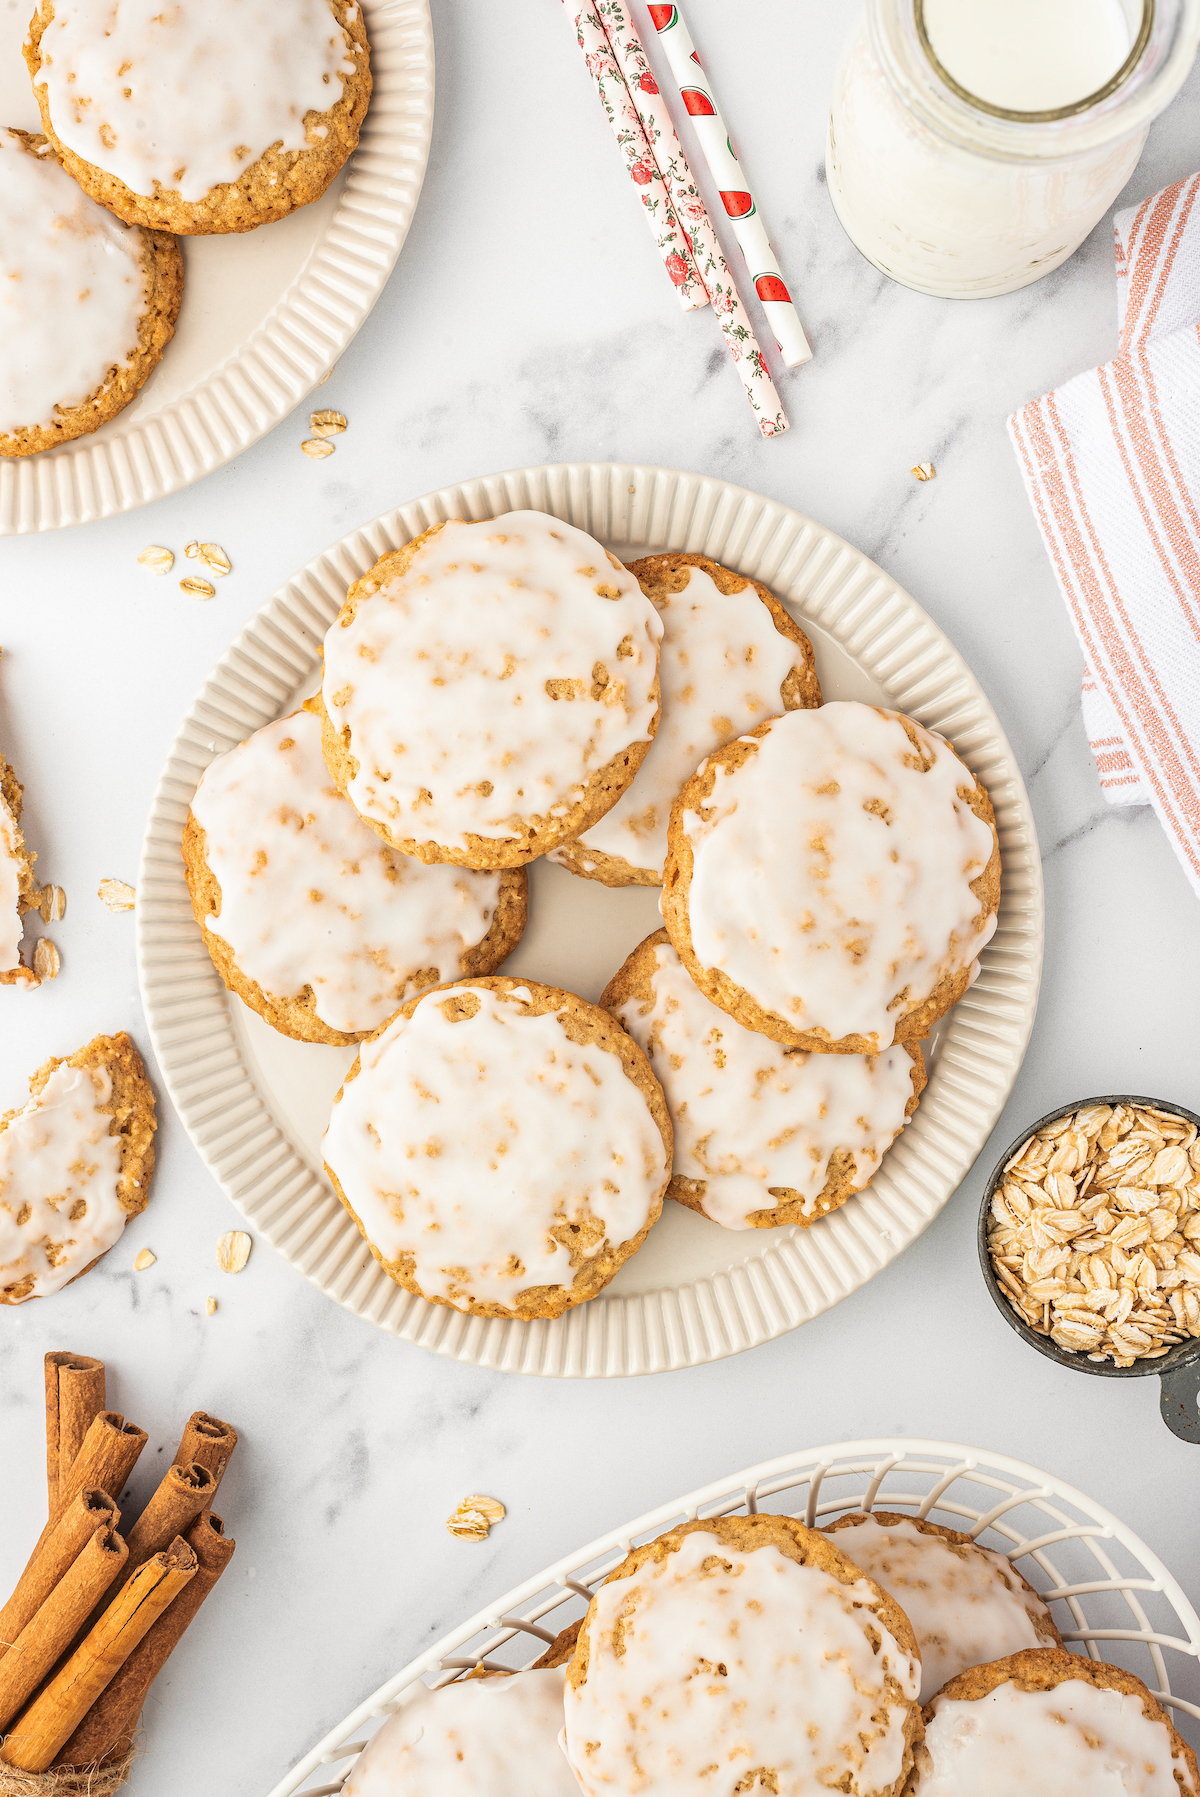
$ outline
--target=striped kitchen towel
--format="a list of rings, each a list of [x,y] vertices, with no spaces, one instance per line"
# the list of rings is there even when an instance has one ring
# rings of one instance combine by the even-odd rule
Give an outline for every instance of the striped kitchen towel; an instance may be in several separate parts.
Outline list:
[[[1082,712],[1104,795],[1113,804],[1152,804],[1195,890],[1200,897],[1200,173],[1171,186],[1115,219],[1119,352],[1110,363],[1076,377],[1012,415],[1009,427],[1029,496],[1085,658]]]

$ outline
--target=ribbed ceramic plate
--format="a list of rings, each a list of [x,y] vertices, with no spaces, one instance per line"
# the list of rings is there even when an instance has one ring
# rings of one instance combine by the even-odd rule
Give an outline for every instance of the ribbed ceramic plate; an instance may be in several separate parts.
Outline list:
[[[56,529],[128,511],[181,489],[228,462],[274,427],[318,385],[359,328],[380,294],[404,242],[420,192],[429,150],[434,94],[434,50],[428,0],[364,0],[374,86],[358,149],[322,199],[252,233],[182,239],[185,261],[184,299],[176,335],[135,401],[108,425],[67,447],[28,458],[0,460],[0,536]],[[39,116],[20,48],[34,5],[29,1],[0,13],[0,123],[39,130]]]
[[[784,1334],[857,1290],[912,1242],[949,1198],[984,1144],[1014,1082],[1034,1019],[1043,944],[1043,900],[1037,840],[1022,780],[993,712],[957,653],[915,602],[863,555],[798,512],[717,480],[653,468],[609,464],[544,466],[472,481],[413,501],[342,540],[270,598],[220,661],[180,728],[155,795],[144,842],[137,906],[139,974],[150,1033],[171,1098],[206,1163],[257,1232],[330,1297],[404,1339],[474,1365],[546,1375],[595,1377],[659,1371],[706,1363]],[[380,1270],[324,1177],[319,1143],[334,1095],[354,1052],[288,1042],[224,992],[191,914],[181,863],[181,833],[192,794],[208,762],[317,688],[320,643],[350,584],[380,556],[446,517],[484,518],[516,508],[544,509],[593,533],[624,560],[662,549],[701,551],[765,583],[787,603],[812,637],[825,696],[889,703],[946,735],[991,792],[1005,866],[998,929],[982,958],[982,974],[931,1043],[932,1077],[914,1119],[887,1156],[870,1189],[812,1228],[733,1233],[673,1203],[605,1293],[554,1322],[471,1318],[405,1293]],[[531,868],[531,926],[504,970],[568,988],[594,1000],[629,951],[659,923],[656,889],[609,890],[540,861]]]
[[[702,1488],[613,1531],[537,1574],[449,1633],[371,1695],[307,1754],[273,1790],[269,1797],[338,1797],[374,1727],[417,1695],[426,1683],[445,1684],[478,1665],[515,1670],[531,1665],[557,1633],[582,1614],[591,1595],[633,1548],[689,1520],[760,1513],[793,1515],[810,1527],[824,1527],[840,1513],[874,1509],[907,1512],[969,1534],[982,1545],[1010,1556],[1025,1579],[1043,1594],[1067,1647],[1139,1675],[1170,1712],[1177,1728],[1193,1743],[1200,1737],[1200,1618],[1175,1578],[1126,1524],[1063,1480],[1006,1456],[942,1441],[895,1439],[844,1443],[788,1454]]]

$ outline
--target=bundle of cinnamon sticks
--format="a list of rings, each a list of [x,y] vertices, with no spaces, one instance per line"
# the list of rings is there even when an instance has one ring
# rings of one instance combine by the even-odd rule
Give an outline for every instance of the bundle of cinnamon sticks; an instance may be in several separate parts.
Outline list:
[[[48,1520],[0,1620],[0,1793],[37,1791],[39,1773],[48,1792],[71,1789],[71,1768],[85,1775],[88,1791],[115,1791],[128,1775],[135,1727],[148,1689],[232,1557],[235,1545],[210,1507],[239,1437],[229,1425],[200,1411],[191,1415],[168,1471],[134,1523],[124,1522],[117,1502],[148,1438],[144,1431],[107,1408],[104,1363],[79,1354],[58,1351],[45,1358]]]

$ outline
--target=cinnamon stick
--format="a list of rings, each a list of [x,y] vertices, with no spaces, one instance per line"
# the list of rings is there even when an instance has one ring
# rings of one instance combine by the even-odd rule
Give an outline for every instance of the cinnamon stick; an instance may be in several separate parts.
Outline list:
[[[195,1464],[203,1467],[213,1475],[213,1486],[208,1498],[210,1506],[238,1441],[237,1431],[221,1420],[198,1410],[188,1420],[175,1456],[175,1464]]]
[[[103,1526],[97,1529],[12,1645],[0,1665],[0,1733],[23,1706],[69,1646],[78,1629],[120,1573],[129,1554],[125,1541],[114,1530]]]
[[[201,1465],[171,1464],[137,1521],[127,1533],[129,1552],[129,1572],[133,1572],[148,1559],[165,1548],[178,1536],[184,1536],[192,1523],[211,1500],[215,1482],[212,1474]]]
[[[119,1413],[102,1411],[93,1420],[86,1432],[78,1454],[68,1472],[60,1473],[58,1507],[43,1530],[34,1550],[35,1555],[40,1551],[65,1508],[81,1490],[98,1488],[115,1494],[119,1501],[129,1476],[147,1440],[147,1434],[135,1425],[126,1423]]]
[[[103,1761],[121,1760],[127,1752],[148,1690],[234,1554],[235,1542],[225,1536],[222,1519],[206,1511],[193,1522],[184,1538],[196,1554],[198,1569],[190,1583],[158,1618],[57,1755],[54,1765],[86,1768]]]
[[[88,1428],[96,1415],[104,1410],[106,1399],[105,1367],[102,1361],[67,1351],[46,1353],[44,1362],[49,1513],[53,1517],[58,1507],[60,1480],[69,1470],[77,1456]]]
[[[109,1495],[100,1489],[79,1492],[63,1511],[41,1549],[36,1551],[9,1600],[0,1611],[0,1660],[40,1609],[97,1530],[116,1528],[120,1521],[120,1510]]]
[[[165,1552],[155,1555],[123,1583],[86,1639],[30,1704],[0,1748],[0,1760],[29,1772],[44,1772],[167,1606],[197,1573],[197,1554],[182,1540],[177,1538]]]

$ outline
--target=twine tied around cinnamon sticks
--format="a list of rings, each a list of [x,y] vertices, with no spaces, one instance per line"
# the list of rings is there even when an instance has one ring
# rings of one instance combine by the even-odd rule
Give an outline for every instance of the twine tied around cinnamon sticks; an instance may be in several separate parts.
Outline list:
[[[200,1411],[190,1417],[171,1466],[135,1522],[122,1533],[120,1508],[110,1493],[121,1494],[148,1436],[105,1407],[104,1364],[81,1355],[54,1353],[45,1362],[49,1518],[16,1587],[0,1614],[0,1797],[109,1797],[129,1778],[136,1724],[150,1685],[232,1557],[235,1545],[210,1507],[238,1439],[232,1427]]]

